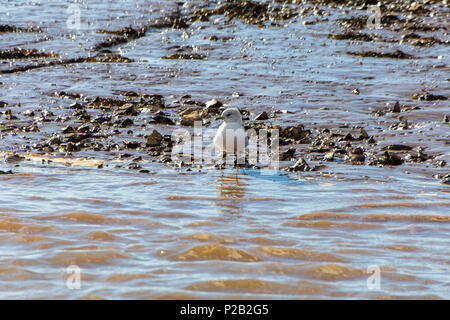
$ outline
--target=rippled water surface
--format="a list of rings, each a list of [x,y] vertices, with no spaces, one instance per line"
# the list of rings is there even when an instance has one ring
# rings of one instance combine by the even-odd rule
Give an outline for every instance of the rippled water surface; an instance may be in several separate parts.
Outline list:
[[[0,162],[0,171],[12,170],[14,174],[0,174],[0,299],[104,298],[147,299],[216,298],[287,299],[361,298],[366,299],[411,298],[450,299],[450,188],[436,177],[448,173],[448,166],[431,161],[383,167],[322,161],[308,156],[307,149],[299,145],[298,151],[312,163],[327,166],[321,171],[292,173],[246,169],[180,168],[156,162],[151,156],[128,150],[132,157],[141,155],[140,170],[129,170],[127,160],[119,159],[124,150],[98,151],[84,150],[71,154],[59,152],[37,155],[25,147],[48,138],[67,124],[55,122],[41,125],[39,133],[0,131],[0,152],[5,156],[16,152],[28,158],[17,163]],[[228,105],[246,108],[252,118],[261,111],[286,110],[270,121],[280,125],[301,123],[309,129],[364,127],[380,146],[402,144],[422,147],[438,161],[449,161],[449,125],[441,120],[450,110],[448,101],[415,101],[410,97],[423,88],[449,97],[448,46],[418,47],[399,43],[336,41],[327,36],[338,31],[337,18],[362,13],[366,10],[320,7],[324,14],[284,21],[280,25],[261,28],[234,20],[228,24],[223,16],[211,17],[209,22],[196,22],[186,29],[156,28],[140,38],[112,49],[131,59],[132,63],[82,63],[39,68],[24,72],[0,75],[0,97],[16,115],[25,110],[51,110],[56,116],[72,114],[66,109],[73,101],[54,95],[57,91],[93,96],[117,96],[124,91],[163,95],[170,106],[166,112],[173,116],[180,96],[188,94],[201,102],[216,98]],[[173,11],[188,12],[193,5],[205,6],[207,2],[191,1],[180,9],[174,1],[88,1],[81,2],[81,31],[67,30],[67,4],[63,1],[7,1],[0,4],[7,14],[1,24],[40,26],[42,33],[0,33],[1,49],[20,47],[52,50],[64,58],[94,55],[93,45],[106,37],[95,30],[139,26]],[[401,113],[414,125],[405,131],[387,129],[399,119],[394,113],[379,118],[371,113],[373,109],[396,101],[421,108]],[[155,128],[168,135],[175,127],[148,123],[145,113],[137,118],[142,127],[120,129],[112,144],[131,138],[139,139]],[[347,51],[400,49],[417,57],[409,60],[365,58],[348,55]],[[207,56],[207,60],[166,60],[160,58],[184,46]],[[72,264],[81,267],[81,289],[68,290],[66,268]],[[434,24],[448,26],[448,7],[442,6],[440,15],[431,18]],[[375,290],[367,284],[373,268],[380,270],[380,287]],[[1,60],[1,71],[30,63],[21,59],[15,61]],[[209,41],[210,35],[233,37],[226,41]],[[435,35],[448,40],[446,31],[439,30]],[[0,114],[2,126],[13,123]],[[387,38],[390,31],[374,30]],[[216,128],[220,123],[213,120],[209,127]],[[359,96],[352,93],[353,88],[359,88]],[[91,160],[74,162],[74,157]]]

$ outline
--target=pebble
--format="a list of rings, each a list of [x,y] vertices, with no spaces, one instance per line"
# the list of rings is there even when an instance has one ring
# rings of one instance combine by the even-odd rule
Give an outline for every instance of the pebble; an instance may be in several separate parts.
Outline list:
[[[304,172],[309,171],[311,171],[311,169],[304,158],[299,158],[297,162],[292,166],[288,168],[288,171],[296,172],[300,171]]]
[[[397,101],[392,108],[391,112],[392,111],[394,113],[399,113],[401,112],[401,108],[399,102]]]
[[[163,139],[163,136],[158,132],[159,131],[153,130],[153,132],[145,138],[147,138],[147,147],[153,147],[161,145],[161,143]]]
[[[262,120],[268,120],[269,118],[268,114],[264,111],[262,112],[258,115],[255,118],[255,120],[259,121]]]

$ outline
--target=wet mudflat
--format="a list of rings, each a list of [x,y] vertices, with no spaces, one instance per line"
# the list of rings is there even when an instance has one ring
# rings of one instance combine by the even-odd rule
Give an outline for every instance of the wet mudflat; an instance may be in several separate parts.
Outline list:
[[[67,28],[68,4],[50,1],[26,3],[12,1],[2,5],[8,14],[0,27],[0,151],[3,157],[0,167],[0,277],[2,298],[150,298],[266,298],[275,299],[318,298],[449,298],[449,237],[449,109],[448,4],[444,1],[382,3],[381,29],[367,29],[368,2],[296,1],[222,3],[197,1],[183,3],[147,1],[86,1],[80,5],[80,30]],[[175,143],[170,138],[175,129],[193,130],[193,121],[202,121],[205,130],[219,127],[218,114],[227,106],[241,108],[247,128],[279,129],[281,170],[269,172],[250,167],[218,169],[172,161],[169,155]],[[68,265],[81,267],[81,290],[69,290],[66,286]],[[380,269],[380,289],[367,287],[370,266]]]

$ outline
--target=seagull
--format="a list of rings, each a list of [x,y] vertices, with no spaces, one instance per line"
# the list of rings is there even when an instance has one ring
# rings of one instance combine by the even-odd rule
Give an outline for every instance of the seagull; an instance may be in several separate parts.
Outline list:
[[[248,145],[248,138],[245,132],[242,120],[240,111],[236,108],[228,108],[222,112],[221,117],[224,121],[218,129],[213,141],[217,148],[219,148],[222,154],[222,158],[226,153],[233,153],[231,154],[241,155],[245,153],[245,149]]]

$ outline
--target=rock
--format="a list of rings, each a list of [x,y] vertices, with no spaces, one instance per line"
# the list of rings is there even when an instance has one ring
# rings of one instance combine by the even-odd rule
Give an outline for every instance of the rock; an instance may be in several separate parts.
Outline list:
[[[449,117],[446,115],[444,115],[443,121],[444,123],[448,123],[449,121]]]
[[[89,133],[90,131],[90,126],[88,125],[83,125],[79,126],[76,130],[78,132],[85,133]]]
[[[299,158],[299,160],[292,166],[288,168],[288,171],[294,172],[303,171],[301,172],[311,171],[311,168],[303,158]]]
[[[126,103],[118,108],[118,109],[114,111],[113,115],[118,117],[127,115],[130,116],[132,115],[136,117],[137,113],[135,110],[134,105],[130,103]]]
[[[154,121],[159,124],[173,125],[175,124],[172,119],[169,118],[165,116],[161,115],[155,115],[153,118]]]
[[[70,133],[67,138],[67,142],[70,142],[75,143],[80,142],[90,137],[90,134],[82,133]]]
[[[131,163],[128,167],[128,169],[133,170],[139,170],[143,168],[137,163]]]
[[[219,108],[223,106],[222,102],[219,101],[215,99],[213,99],[208,101],[207,101],[205,105],[206,108]]]
[[[124,93],[125,96],[132,97],[138,97],[139,95],[139,94],[133,91],[128,91]]]
[[[4,108],[5,107],[9,105],[5,102],[3,101],[0,101],[0,108]]]
[[[446,174],[440,181],[440,183],[450,185],[450,173],[448,174]]]
[[[122,128],[126,128],[132,126],[134,123],[132,119],[128,118],[125,119],[119,123],[119,126]]]
[[[302,125],[298,125],[295,127],[289,127],[283,128],[280,132],[280,138],[289,139],[291,139],[295,141],[300,141],[304,140],[309,136],[310,132],[309,130],[304,130],[304,128]]]
[[[47,110],[43,110],[41,113],[41,115],[45,118],[47,118],[54,117],[54,113],[50,112],[52,111]]]
[[[62,127],[61,132],[64,134],[76,132],[75,131],[71,126],[67,126],[63,128]]]
[[[202,121],[202,113],[200,109],[187,109],[183,112],[179,114],[182,115],[181,118],[180,124],[184,126],[193,126],[195,121]],[[184,112],[186,111],[190,111],[188,112]]]
[[[32,117],[36,116],[35,115],[34,111],[29,109],[30,110],[27,110],[22,113],[24,116]]]
[[[15,154],[11,155],[5,157],[5,162],[8,163],[16,163],[24,160],[25,158],[25,157]]]
[[[150,135],[146,136],[147,140],[146,146],[149,147],[153,147],[161,145],[161,143],[163,139],[163,137],[158,131],[154,130],[153,131]]]
[[[399,121],[401,122],[391,124],[389,127],[390,130],[408,130],[410,127],[407,120],[406,119],[402,121]]]
[[[125,147],[125,148],[130,149],[136,149],[140,147],[140,143],[135,141],[125,140],[124,139],[123,143]]]
[[[391,110],[394,113],[399,113],[401,112],[401,108],[399,102],[397,101],[394,105]]]
[[[92,120],[92,123],[95,124],[102,124],[106,122],[110,122],[111,121],[111,117],[107,116],[100,115],[98,116]]]
[[[215,99],[214,99],[207,102],[205,108],[203,109],[205,113],[211,114],[214,115],[220,115],[222,111],[221,111],[220,107],[221,108],[223,104]]]
[[[393,144],[395,145],[389,145],[382,148],[382,150],[399,151],[407,151],[412,150],[412,147],[407,145]]]
[[[56,136],[52,137],[46,141],[46,144],[49,145],[58,145],[62,143],[62,141],[60,137],[59,136]]]
[[[164,98],[162,95],[154,94],[152,95],[145,95],[142,97],[146,100],[141,100],[145,107],[150,108],[148,107],[153,108],[163,109],[166,107]]]
[[[369,136],[365,129],[361,128],[359,128],[360,133],[362,138],[364,139],[368,139],[369,137]]]
[[[443,100],[447,100],[448,98],[444,96],[440,95],[436,95],[426,92],[422,93],[417,93],[412,96],[413,99],[421,101],[428,101]]]
[[[347,134],[342,138],[338,140],[342,141],[353,141],[356,139],[349,133]]]
[[[292,147],[290,147],[287,151],[280,153],[279,158],[280,161],[284,161],[291,160],[293,157],[296,151],[296,149]]]
[[[354,88],[356,89],[352,90],[352,93],[356,95],[359,95],[360,94],[360,90],[358,88]]]
[[[334,151],[330,151],[330,152],[325,153],[323,160],[326,161],[333,161],[335,160],[334,155],[335,157],[335,153]]]
[[[362,154],[351,154],[349,159],[351,164],[363,164],[365,160],[365,156]]]
[[[263,112],[256,116],[255,120],[259,121],[262,120],[268,120],[269,118],[269,117],[265,111],[263,111]]]
[[[368,165],[391,165],[393,166],[400,165],[403,163],[403,159],[396,155],[387,151],[385,151],[384,154],[374,161],[373,161]]]
[[[77,102],[73,103],[68,107],[71,109],[75,109],[79,110],[84,108],[84,106]]]
[[[405,160],[409,162],[419,162],[417,163],[423,162],[429,159],[430,157],[422,152],[422,149],[419,149],[417,152],[409,153],[405,156]]]

